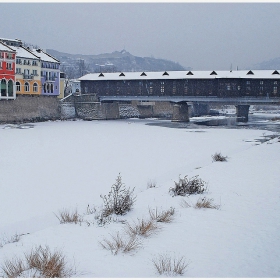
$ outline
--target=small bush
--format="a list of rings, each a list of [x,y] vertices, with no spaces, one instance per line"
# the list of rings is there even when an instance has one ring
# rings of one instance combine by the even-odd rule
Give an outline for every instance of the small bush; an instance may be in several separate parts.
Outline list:
[[[155,188],[156,187],[156,183],[153,181],[149,181],[147,184],[147,189],[151,188]]]
[[[164,255],[159,255],[157,259],[153,259],[152,261],[157,271],[160,275],[164,274],[168,276],[170,276],[183,275],[185,270],[188,265],[185,261],[184,257],[183,257],[176,259],[172,259],[171,257]]]
[[[208,199],[206,197],[198,199],[197,203],[195,204],[195,208],[201,209],[199,208],[204,208],[219,209],[220,207],[220,205],[217,205],[213,204],[213,199]]]
[[[137,249],[141,246],[141,241],[134,235],[130,236],[129,239],[126,240],[118,234],[120,233],[118,231],[116,235],[111,235],[112,239],[112,240],[105,239],[101,242],[99,242],[103,248],[111,251],[113,253],[111,254],[117,255],[119,252],[128,253]]]
[[[68,266],[63,255],[61,251],[51,252],[47,245],[44,249],[41,246],[37,247],[29,253],[26,253],[24,260],[17,258],[10,260],[5,261],[2,267],[3,275],[4,277],[13,278],[21,277],[36,278],[67,278],[75,274],[75,270]]]
[[[169,210],[163,211],[158,211],[157,208],[153,211],[150,209],[149,210],[150,217],[151,219],[157,221],[155,222],[169,223],[174,219],[173,214],[174,216],[175,210],[172,206]]]
[[[175,187],[169,189],[169,193],[173,196],[184,196],[194,194],[200,194],[206,191],[206,187],[204,187],[206,184],[206,182],[205,182],[199,178],[198,179],[198,175],[188,179],[188,177],[186,175],[183,179],[179,177],[179,182],[175,182]]]
[[[122,178],[119,174],[116,180],[116,182],[111,188],[111,190],[107,196],[105,195],[100,197],[102,198],[104,203],[103,216],[106,217],[112,214],[120,215],[124,215],[129,211],[131,210],[136,198],[137,197],[133,195],[134,189],[130,190],[130,188],[126,189],[124,184],[122,182]]]
[[[0,248],[7,244],[11,243],[15,243],[19,241],[21,236],[22,235],[20,235],[16,233],[16,234],[13,235],[9,237],[3,236],[2,237],[0,241]]]
[[[58,213],[58,215],[55,214],[55,215],[58,219],[60,222],[60,224],[71,223],[77,224],[77,223],[81,224],[83,222],[83,218],[78,214],[77,209],[73,212],[72,212],[68,210],[64,209]]]
[[[212,156],[213,161],[217,162],[218,161],[223,162],[227,161],[228,157],[226,156],[221,155],[221,153],[216,153],[213,155]]]
[[[139,235],[141,236],[148,237],[158,229],[157,225],[155,224],[153,220],[150,220],[138,219],[138,223],[134,223],[133,225],[128,223],[127,222],[125,230],[129,235],[130,236]]]

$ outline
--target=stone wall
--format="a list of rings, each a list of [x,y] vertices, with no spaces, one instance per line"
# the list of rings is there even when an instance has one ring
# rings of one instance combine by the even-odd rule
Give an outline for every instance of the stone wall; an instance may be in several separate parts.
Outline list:
[[[12,123],[31,122],[40,121],[53,120],[60,119],[60,107],[58,98],[55,96],[26,96],[18,95],[15,100],[0,100],[0,123]]]

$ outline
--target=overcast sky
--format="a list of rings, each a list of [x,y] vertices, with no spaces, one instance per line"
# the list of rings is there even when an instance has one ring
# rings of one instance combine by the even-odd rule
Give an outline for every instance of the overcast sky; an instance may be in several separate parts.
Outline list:
[[[136,56],[151,56],[171,60],[179,63],[185,67],[191,67],[195,70],[229,70],[232,63],[233,68],[246,69],[256,63],[280,57],[280,3],[147,3],[88,3],[0,3],[1,18],[0,37],[13,39],[17,38],[29,43],[34,43],[45,49],[53,49],[63,52],[74,54],[99,54],[125,50]]]

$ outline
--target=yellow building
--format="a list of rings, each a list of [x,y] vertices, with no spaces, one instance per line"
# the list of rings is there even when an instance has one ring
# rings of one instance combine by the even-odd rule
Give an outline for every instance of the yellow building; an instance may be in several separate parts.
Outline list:
[[[24,47],[20,45],[21,46],[14,46],[12,47],[16,52],[16,94],[38,95],[41,94],[41,71],[40,58],[33,54],[29,49]]]

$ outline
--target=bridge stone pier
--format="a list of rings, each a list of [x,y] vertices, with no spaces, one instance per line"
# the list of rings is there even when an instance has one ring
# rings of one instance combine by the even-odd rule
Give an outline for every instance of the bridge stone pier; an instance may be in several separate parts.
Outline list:
[[[250,105],[235,105],[236,109],[236,121],[239,122],[248,122],[248,118],[249,110]]]
[[[205,103],[202,104],[197,102],[193,102],[193,116],[196,117],[204,115],[208,115],[210,111],[210,107],[209,104],[205,104]]]
[[[173,110],[172,121],[175,122],[189,122],[189,108],[190,106],[186,103],[188,102],[182,102],[173,105]]]

